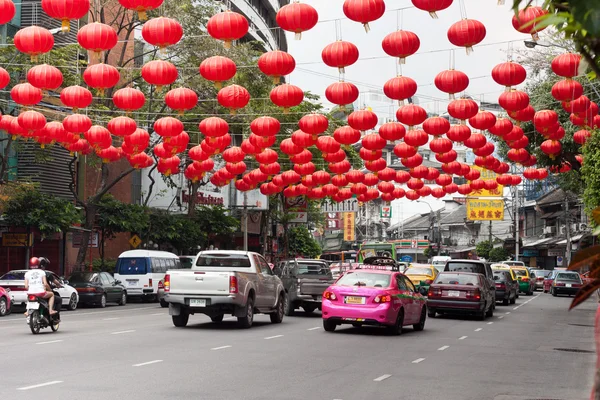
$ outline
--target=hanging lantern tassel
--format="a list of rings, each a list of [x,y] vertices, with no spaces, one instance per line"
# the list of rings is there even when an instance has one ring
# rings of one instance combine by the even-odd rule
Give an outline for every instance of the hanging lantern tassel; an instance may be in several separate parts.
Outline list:
[[[214,84],[214,86],[215,88],[220,90],[221,88],[222,90],[222,82],[218,81],[217,80]]]
[[[225,49],[231,49],[232,45],[232,41],[228,40],[226,40],[225,39],[224,44]]]
[[[273,76],[272,79],[274,85],[278,85],[280,82],[281,77],[279,76]]]
[[[299,32],[295,32],[295,40],[301,40],[302,36],[302,32],[301,31]]]
[[[338,70],[339,73],[341,74],[345,74],[345,68],[343,67],[339,67]]]
[[[429,16],[430,14],[431,18],[436,19],[438,19],[438,16],[436,12],[435,11],[431,11],[430,13],[429,11]],[[498,0],[500,1],[502,0]]]
[[[63,33],[70,32],[70,20],[68,19],[63,19],[61,25],[61,30]]]
[[[37,63],[39,58],[37,54],[32,54],[30,57],[30,61],[33,63]]]
[[[505,0],[498,0],[497,4],[499,5],[503,5],[505,4]]]
[[[405,101],[403,100],[399,100],[398,102],[399,106],[403,106],[405,105]]]
[[[468,46],[467,48],[466,46],[466,54],[469,55],[474,52],[474,50],[472,46]]]
[[[138,19],[141,21],[146,21],[147,19],[147,14],[145,10],[137,10],[138,15]]]
[[[370,29],[369,23],[365,23],[364,26],[365,32],[368,33],[369,33]]]
[[[399,60],[399,64],[402,65],[406,64],[406,57],[400,57]]]
[[[161,46],[160,48],[159,46],[159,54],[163,56],[166,55],[166,48],[165,46]]]
[[[17,135],[12,135],[12,139],[13,141],[17,140]]]
[[[535,32],[531,34],[533,41],[538,42],[539,40],[539,36],[538,32]]]
[[[283,112],[284,114],[288,114],[290,113],[290,109],[288,108],[283,108]]]
[[[456,98],[455,99],[455,94],[451,93],[450,95],[449,93],[449,99],[451,100],[455,100]]]

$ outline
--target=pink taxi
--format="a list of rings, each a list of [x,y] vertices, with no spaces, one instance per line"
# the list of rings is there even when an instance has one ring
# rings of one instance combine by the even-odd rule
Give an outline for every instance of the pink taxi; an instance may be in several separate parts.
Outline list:
[[[412,325],[415,330],[423,331],[427,314],[425,297],[419,293],[411,281],[400,272],[385,270],[360,268],[348,271],[323,293],[322,312],[324,329],[329,332],[334,331],[338,325],[349,324],[358,327],[365,325],[385,326],[391,334],[401,335],[403,326]]]

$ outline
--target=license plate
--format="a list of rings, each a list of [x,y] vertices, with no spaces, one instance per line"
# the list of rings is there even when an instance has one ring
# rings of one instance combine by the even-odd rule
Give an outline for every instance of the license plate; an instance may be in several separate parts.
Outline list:
[[[28,302],[27,305],[27,309],[35,309],[35,310],[39,309],[39,303],[35,302]]]
[[[128,286],[132,287],[133,286],[137,286],[138,282],[137,280],[133,281],[126,281],[128,282]]]
[[[572,288],[572,284],[566,284],[566,287],[570,288],[571,286]]]
[[[460,292],[458,291],[449,291],[448,294],[449,297],[460,297]]]
[[[363,322],[366,321],[362,318],[343,318],[344,321],[350,321]]]
[[[322,296],[317,296],[316,299],[318,302],[322,302]]]
[[[190,299],[190,306],[201,307],[205,307],[206,305],[206,299]]]
[[[348,304],[365,304],[365,298],[363,297],[352,296],[349,296],[345,297],[345,302]]]

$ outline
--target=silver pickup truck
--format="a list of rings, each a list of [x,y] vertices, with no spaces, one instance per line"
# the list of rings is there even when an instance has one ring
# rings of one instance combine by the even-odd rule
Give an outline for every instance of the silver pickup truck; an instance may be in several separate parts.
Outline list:
[[[265,259],[257,253],[240,251],[203,251],[197,255],[191,270],[169,270],[165,276],[164,284],[165,300],[169,305],[169,312],[176,327],[186,327],[190,315],[200,313],[209,316],[213,322],[221,322],[226,314],[236,316],[240,328],[251,328],[255,312],[269,314],[272,323],[279,323],[283,320],[286,295],[281,280],[274,275]]]

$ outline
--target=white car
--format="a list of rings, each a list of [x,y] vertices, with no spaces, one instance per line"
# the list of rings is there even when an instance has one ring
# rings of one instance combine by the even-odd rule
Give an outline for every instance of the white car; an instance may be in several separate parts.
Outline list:
[[[12,270],[0,277],[0,286],[6,289],[10,289],[11,302],[12,306],[24,306],[27,301],[27,292],[24,286],[24,279],[25,273],[29,270]],[[76,310],[79,300],[79,295],[75,288],[74,288],[60,278],[54,273],[50,271],[46,271],[48,281],[55,280],[61,283],[62,287],[55,290],[60,294],[62,301],[62,306],[70,310]]]

